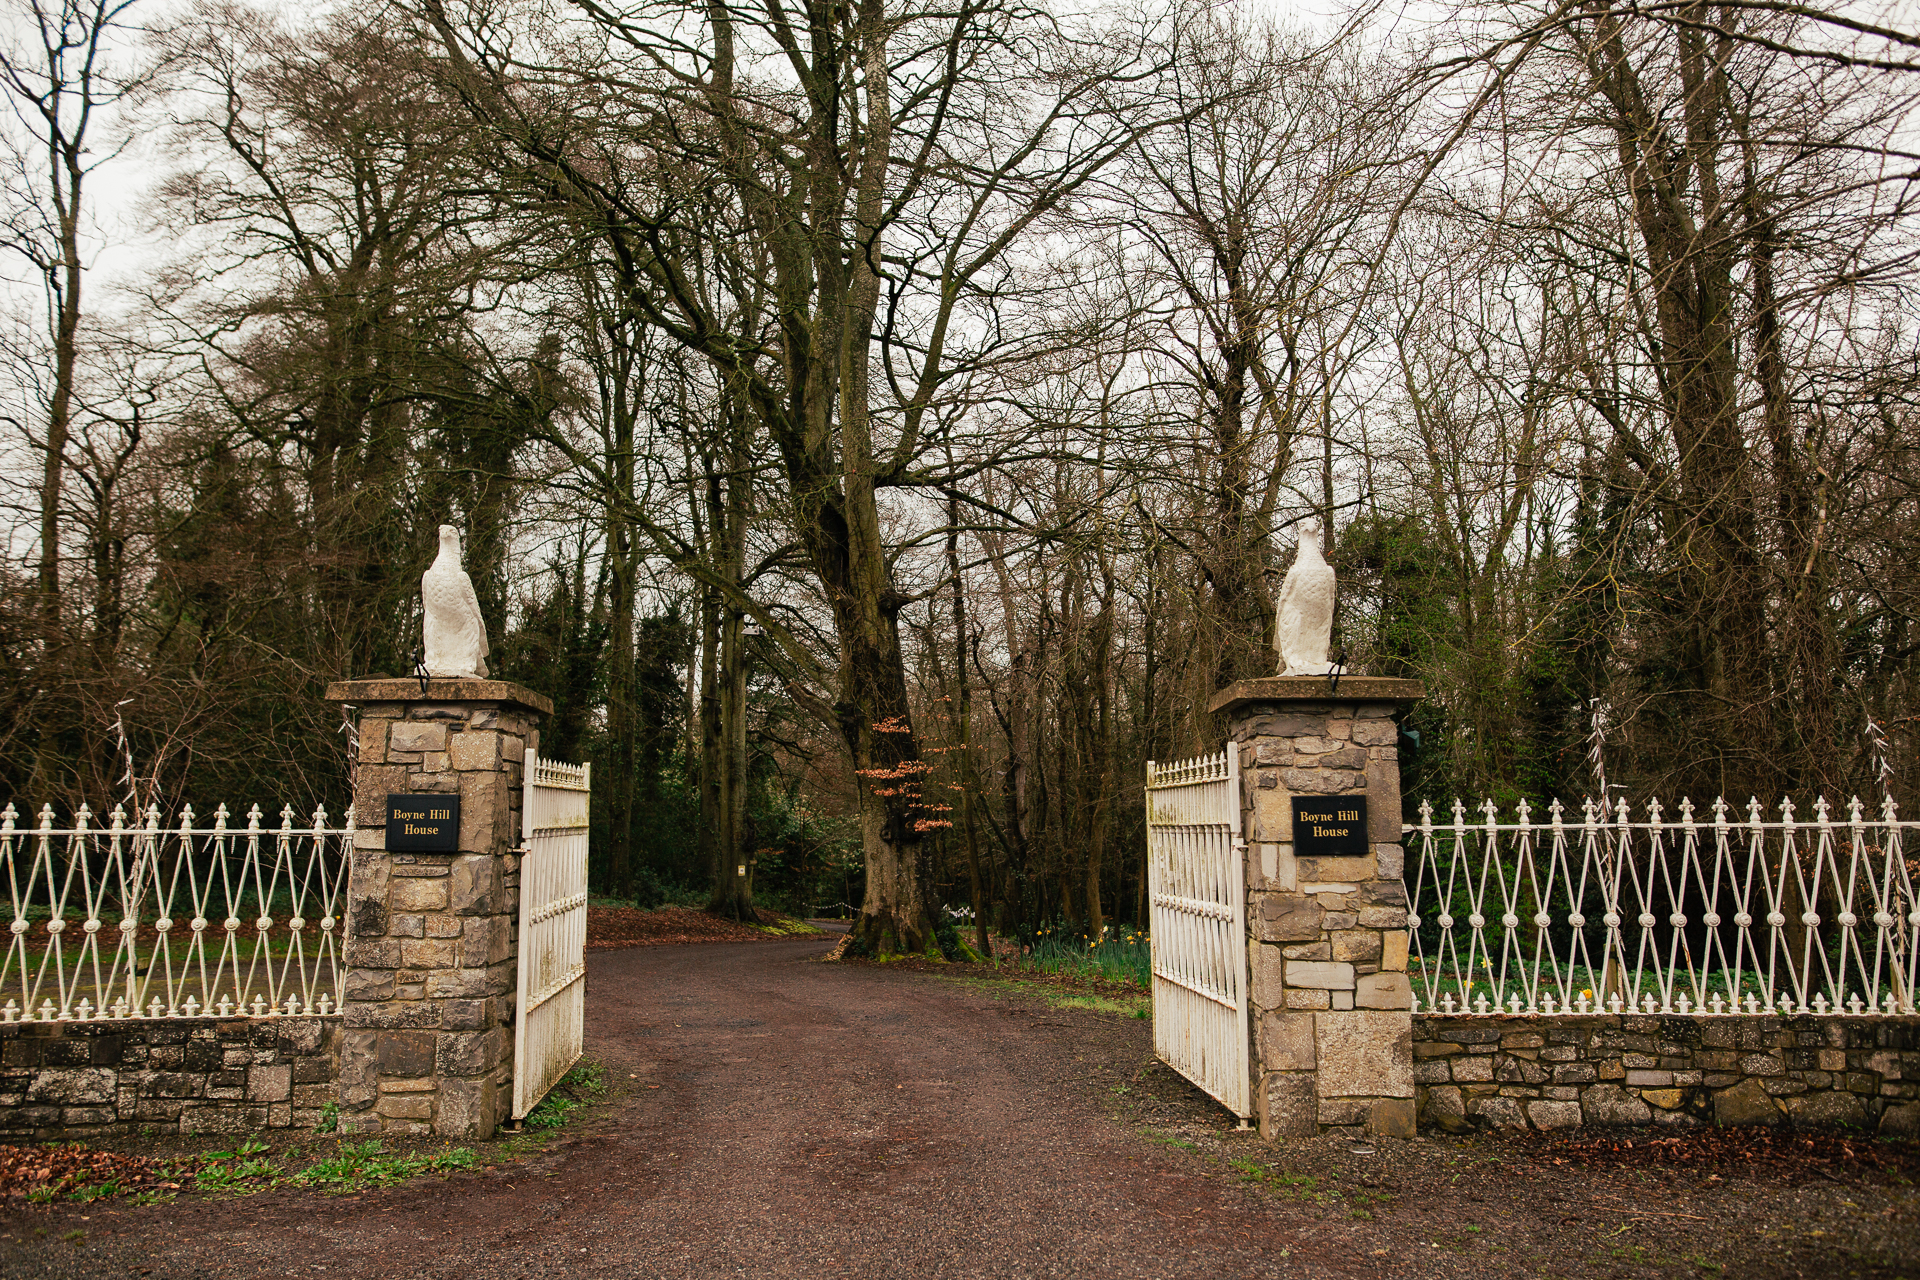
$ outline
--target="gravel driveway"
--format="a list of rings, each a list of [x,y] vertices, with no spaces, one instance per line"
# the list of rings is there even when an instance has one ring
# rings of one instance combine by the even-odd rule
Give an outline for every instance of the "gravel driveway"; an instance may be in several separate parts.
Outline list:
[[[589,956],[588,1044],[615,1084],[608,1103],[544,1153],[519,1163],[342,1198],[289,1189],[218,1203],[194,1197],[151,1208],[64,1205],[1,1221],[0,1276],[702,1277],[1150,1277],[1596,1275],[1913,1275],[1916,1204],[1911,1186],[1744,1186],[1686,1170],[1686,1182],[1531,1166],[1522,1182],[1497,1148],[1427,1140],[1356,1153],[1345,1144],[1274,1148],[1233,1132],[1219,1109],[1151,1062],[1149,1024],[914,972],[816,962],[832,940],[608,950]]]

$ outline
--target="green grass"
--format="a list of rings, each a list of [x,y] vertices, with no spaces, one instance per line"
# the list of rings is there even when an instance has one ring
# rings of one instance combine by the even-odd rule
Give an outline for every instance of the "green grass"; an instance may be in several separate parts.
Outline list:
[[[1022,960],[1023,965],[1036,971],[1128,982],[1143,988],[1151,987],[1151,950],[1148,935],[1126,926],[1110,926],[1099,944],[1091,945],[1088,935],[1065,926],[1046,926],[1036,932],[1030,951]]]
[[[335,1156],[316,1162],[287,1180],[297,1185],[315,1186],[342,1194],[409,1180],[428,1173],[447,1173],[475,1167],[478,1158],[470,1147],[449,1148],[432,1155],[421,1153],[392,1154],[385,1152],[380,1141],[371,1140],[361,1143],[341,1143]]]
[[[1065,1008],[1078,1008],[1136,1018],[1151,1017],[1150,1002],[1144,1005],[1140,1001],[1114,999],[1098,996],[1063,996],[1048,1001],[1056,1007]]]
[[[584,1059],[566,1073],[525,1118],[524,1128],[534,1131],[547,1131],[560,1128],[567,1124],[573,1112],[602,1095],[606,1089],[604,1066],[597,1061]]]

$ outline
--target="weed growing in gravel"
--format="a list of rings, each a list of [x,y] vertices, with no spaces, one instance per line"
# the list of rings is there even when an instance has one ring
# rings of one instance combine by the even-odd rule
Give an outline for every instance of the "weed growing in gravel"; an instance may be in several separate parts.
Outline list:
[[[1324,1205],[1342,1204],[1350,1199],[1355,1203],[1347,1205],[1349,1217],[1366,1221],[1374,1216],[1368,1204],[1383,1204],[1391,1200],[1390,1194],[1360,1191],[1344,1192],[1336,1188],[1320,1189],[1320,1179],[1314,1176],[1273,1169],[1249,1158],[1232,1161],[1230,1165],[1245,1181],[1265,1186],[1279,1196]]]
[[[572,1113],[584,1104],[598,1098],[606,1091],[606,1074],[603,1064],[592,1060],[582,1060],[568,1072],[525,1118],[524,1125],[527,1130],[541,1131],[557,1129],[567,1124]]]
[[[1133,1017],[1141,1016],[1137,1005],[1131,1001],[1124,1002],[1099,996],[1067,996],[1049,1001],[1057,1007],[1066,1008],[1078,1008]],[[1146,1016],[1150,1016],[1150,1010]]]
[[[449,1148],[430,1156],[422,1153],[388,1154],[378,1139],[359,1143],[342,1143],[335,1157],[317,1162],[288,1180],[295,1184],[315,1186],[342,1193],[404,1181],[428,1173],[447,1173],[475,1167],[478,1159],[471,1148]]]

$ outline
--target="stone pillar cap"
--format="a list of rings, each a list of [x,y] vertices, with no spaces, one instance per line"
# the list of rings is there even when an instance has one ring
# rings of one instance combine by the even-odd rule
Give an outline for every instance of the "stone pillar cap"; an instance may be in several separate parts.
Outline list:
[[[1231,711],[1245,704],[1298,702],[1335,703],[1384,702],[1411,703],[1424,699],[1425,693],[1422,682],[1412,679],[1350,675],[1337,678],[1322,676],[1266,677],[1239,681],[1217,692],[1208,703],[1208,712]]]
[[[425,694],[417,677],[379,678],[335,681],[328,686],[325,697],[328,701],[357,704],[388,703],[424,704],[429,703],[485,703],[523,707],[547,716],[553,713],[553,705],[550,699],[514,682],[458,677],[428,679]]]

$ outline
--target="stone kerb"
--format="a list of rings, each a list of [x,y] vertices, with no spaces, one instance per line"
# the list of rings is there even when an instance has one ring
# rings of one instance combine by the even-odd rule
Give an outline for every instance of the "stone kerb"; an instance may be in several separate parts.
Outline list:
[[[1327,1130],[1412,1136],[1415,1126],[1411,991],[1407,975],[1407,901],[1402,879],[1401,811],[1395,714],[1424,693],[1417,681],[1371,678],[1278,677],[1240,682],[1216,694],[1208,709],[1227,712],[1232,747],[1240,752],[1247,873],[1253,1088],[1263,1137],[1310,1136]],[[1366,796],[1368,808],[1368,850],[1363,856],[1297,857],[1291,803],[1296,796]]]
[[[486,1138],[507,1118],[511,1100],[518,894],[517,856],[523,759],[550,701],[513,683],[463,678],[428,681],[383,679],[335,682],[326,697],[359,707],[355,810],[357,829],[347,900],[338,1127],[344,1132],[430,1133]],[[458,794],[461,804],[457,853],[401,853],[386,849],[386,796],[392,794]]]

